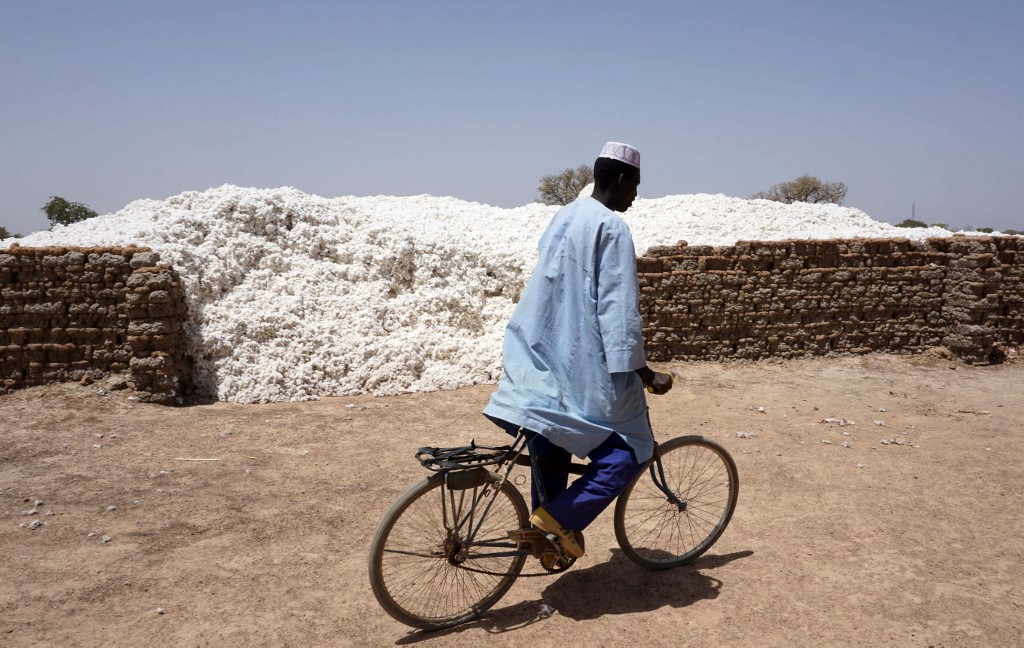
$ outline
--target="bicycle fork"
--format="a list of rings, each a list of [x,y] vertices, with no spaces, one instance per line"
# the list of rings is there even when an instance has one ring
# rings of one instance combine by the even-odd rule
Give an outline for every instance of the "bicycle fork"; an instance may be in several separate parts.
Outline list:
[[[671,502],[682,512],[686,510],[687,506],[686,502],[679,499],[673,491],[668,487],[661,458],[656,453],[655,457],[649,468],[652,480],[656,486],[667,498]]]

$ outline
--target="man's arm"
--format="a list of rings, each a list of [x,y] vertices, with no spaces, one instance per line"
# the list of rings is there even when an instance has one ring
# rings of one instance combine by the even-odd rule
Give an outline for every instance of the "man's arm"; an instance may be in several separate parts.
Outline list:
[[[672,387],[673,383],[673,379],[671,374],[652,371],[649,367],[645,366],[635,370],[645,386],[657,395],[662,395],[668,392]]]
[[[665,394],[672,387],[672,378],[670,374],[654,372],[646,365],[642,333],[643,322],[638,311],[639,291],[636,269],[636,257],[631,235],[628,228],[620,220],[607,224],[602,233],[600,261],[598,272],[598,319],[609,369],[613,373],[634,370],[652,394]]]
[[[634,247],[628,227],[617,218],[604,223],[600,231],[596,256],[597,266],[594,271],[597,287],[597,319],[609,373],[629,372],[646,366],[642,332],[643,322],[638,311],[639,291]]]

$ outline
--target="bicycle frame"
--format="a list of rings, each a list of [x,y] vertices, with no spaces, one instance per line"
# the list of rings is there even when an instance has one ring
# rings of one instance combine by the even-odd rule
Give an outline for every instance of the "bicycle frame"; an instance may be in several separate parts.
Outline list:
[[[475,542],[476,537],[502,486],[509,478],[515,466],[527,463],[521,459],[528,445],[529,433],[521,428],[513,442],[496,463],[499,481],[489,482],[481,472],[487,469],[480,466],[460,470],[453,467],[442,469],[449,501],[442,495],[442,516],[446,531],[458,534],[461,548],[460,555],[464,560],[471,546],[513,550],[475,554],[474,558],[508,557],[533,554],[531,549],[517,549],[520,543],[506,540]],[[653,456],[647,467],[654,485],[681,511],[685,511],[687,506],[667,485],[658,447],[656,441]],[[464,503],[461,499],[456,507],[455,491],[464,491],[483,485],[483,492],[474,495],[461,519],[455,519],[456,511],[461,511]],[[583,474],[584,464],[571,464],[565,467],[570,473]],[[452,515],[452,526],[448,525],[449,507]],[[468,525],[468,531],[463,537],[460,531]],[[483,509],[478,513],[478,508],[484,500]]]

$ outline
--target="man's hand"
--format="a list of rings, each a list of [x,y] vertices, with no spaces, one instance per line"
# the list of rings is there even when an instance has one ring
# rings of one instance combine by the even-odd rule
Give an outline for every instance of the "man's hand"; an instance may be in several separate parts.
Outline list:
[[[668,373],[653,372],[653,378],[647,386],[648,392],[658,395],[662,395],[666,393],[672,388],[674,380],[672,375]]]
[[[640,377],[648,392],[659,395],[667,393],[672,387],[674,374],[655,372],[646,366],[636,370],[636,372]]]

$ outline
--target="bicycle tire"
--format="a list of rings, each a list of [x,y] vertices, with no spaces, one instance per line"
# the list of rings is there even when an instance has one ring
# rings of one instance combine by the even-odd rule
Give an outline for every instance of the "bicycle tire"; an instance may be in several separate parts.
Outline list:
[[[658,446],[667,485],[686,506],[682,510],[655,485],[651,470],[657,470],[653,458],[619,496],[614,513],[614,527],[617,540],[625,555],[643,567],[654,570],[666,569],[690,563],[709,549],[722,534],[730,521],[738,499],[739,485],[738,469],[729,453],[717,442],[701,436],[676,437]]]
[[[471,546],[463,560],[453,559],[461,547],[458,535],[446,530],[445,509],[450,519],[455,508],[468,510],[469,497],[476,497],[485,488],[493,489],[498,477],[483,470],[485,476],[480,485],[450,490],[443,473],[431,475],[412,487],[396,501],[382,519],[372,539],[369,556],[369,576],[373,593],[384,610],[393,618],[412,627],[430,630],[452,627],[481,616],[507,592],[523,568],[527,556],[489,557],[478,555],[487,549]],[[476,541],[508,541],[508,530],[528,528],[528,509],[523,497],[510,482],[504,481],[480,528]],[[447,498],[443,508],[441,497]],[[472,570],[491,572],[484,574]]]

